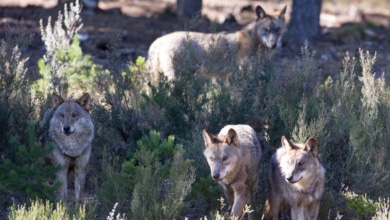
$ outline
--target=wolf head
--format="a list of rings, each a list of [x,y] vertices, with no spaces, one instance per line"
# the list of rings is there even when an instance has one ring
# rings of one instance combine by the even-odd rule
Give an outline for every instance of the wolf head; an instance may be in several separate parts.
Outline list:
[[[253,25],[254,30],[257,41],[261,42],[261,44],[270,49],[274,49],[281,44],[282,37],[285,31],[285,23],[284,18],[286,11],[286,6],[281,10],[275,13],[271,14],[267,14],[261,6],[257,6],[255,11],[257,17],[256,21]]]
[[[79,99],[75,100],[67,100],[58,95],[53,92],[52,99],[52,104],[55,111],[53,118],[55,118],[61,127],[62,133],[68,136],[72,134],[78,130],[82,130],[81,126],[82,126],[81,120],[86,116],[90,117],[89,116],[89,109],[91,98],[88,93],[83,94]]]
[[[237,164],[239,160],[239,150],[238,137],[236,132],[234,129],[230,129],[225,137],[218,137],[208,133],[206,130],[203,130],[203,137],[205,144],[204,156],[205,156],[209,165],[211,171],[211,175],[213,179],[219,181],[224,179],[233,171]]]
[[[313,174],[319,166],[318,155],[318,149],[316,140],[314,138],[310,138],[303,144],[293,143],[286,139],[285,136],[282,136],[281,141],[282,145],[280,157],[280,166],[282,174],[287,182],[291,184],[301,185],[305,183],[307,180],[311,180]]]

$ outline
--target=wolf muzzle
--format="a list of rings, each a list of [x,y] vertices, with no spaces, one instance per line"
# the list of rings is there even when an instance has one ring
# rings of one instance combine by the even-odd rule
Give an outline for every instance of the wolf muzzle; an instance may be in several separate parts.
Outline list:
[[[292,184],[296,183],[302,179],[302,178],[301,176],[298,180],[294,180],[294,176],[291,176],[286,178],[287,182],[291,183]]]
[[[64,127],[63,125],[63,130],[64,134],[66,134],[68,136],[72,134],[73,132],[74,134],[74,130],[72,131],[70,126],[69,125],[65,125]]]
[[[214,180],[219,181],[220,179],[220,174],[218,173],[214,174],[213,173],[212,177]]]

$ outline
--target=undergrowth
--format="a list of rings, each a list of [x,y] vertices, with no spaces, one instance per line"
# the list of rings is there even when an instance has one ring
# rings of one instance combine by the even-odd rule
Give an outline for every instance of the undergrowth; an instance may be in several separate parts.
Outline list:
[[[216,134],[225,124],[249,124],[254,128],[263,144],[263,154],[256,206],[250,208],[252,216],[260,218],[266,191],[266,174],[269,158],[279,144],[280,136],[285,135],[294,141],[302,142],[309,137],[317,138],[322,165],[327,169],[325,191],[321,204],[319,219],[389,219],[389,167],[390,107],[388,78],[390,64],[383,73],[373,73],[376,57],[375,53],[360,50],[358,55],[345,54],[340,72],[326,76],[317,68],[316,56],[307,43],[302,46],[301,53],[294,59],[275,62],[254,57],[247,67],[231,66],[231,77],[222,77],[197,74],[196,69],[199,63],[188,45],[174,59],[178,74],[174,81],[168,81],[161,73],[158,84],[151,84],[145,68],[145,58],[141,57],[123,67],[120,60],[120,35],[107,36],[109,47],[108,58],[110,62],[108,69],[93,63],[93,57],[82,53],[77,35],[82,26],[78,1],[59,13],[58,20],[52,25],[49,18],[46,27],[41,20],[41,32],[46,52],[38,64],[40,76],[38,80],[29,76],[25,63],[28,58],[26,47],[31,41],[31,34],[21,28],[21,34],[14,36],[9,35],[1,41],[0,56],[0,101],[0,177],[0,205],[10,219],[28,219],[39,214],[43,218],[58,219],[100,219],[104,218],[115,219],[179,219],[191,216],[207,219],[229,219],[227,206],[222,208],[218,200],[222,194],[221,188],[211,179],[207,163],[202,154],[204,148],[200,130],[205,128]],[[53,180],[55,169],[45,167],[41,160],[49,149],[42,147],[38,140],[43,131],[36,129],[42,115],[48,107],[48,94],[55,91],[69,97],[75,92],[89,92],[94,98],[91,113],[95,127],[95,139],[93,143],[94,161],[88,184],[93,201],[79,207],[74,204],[52,203],[50,199],[53,185],[47,185],[47,181]],[[210,61],[208,69],[220,69]]]

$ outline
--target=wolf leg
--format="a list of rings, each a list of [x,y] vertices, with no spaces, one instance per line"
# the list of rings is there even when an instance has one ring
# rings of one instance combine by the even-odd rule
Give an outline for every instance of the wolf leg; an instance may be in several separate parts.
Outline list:
[[[310,214],[309,217],[310,220],[316,220],[318,217],[319,209],[320,205],[320,201],[317,201],[312,209]]]
[[[91,146],[86,149],[86,151],[81,156],[76,159],[75,166],[75,197],[76,201],[80,199],[81,194],[82,194],[84,189],[86,172],[86,168],[88,164],[91,152]]]
[[[292,220],[306,220],[304,214],[304,208],[302,207],[292,207],[291,210],[291,214]]]
[[[220,182],[221,187],[222,186],[224,193],[225,196],[228,204],[230,206],[232,206],[234,202],[234,193],[233,189],[229,186],[224,185],[226,184],[221,184]]]
[[[67,191],[67,181],[68,167],[61,167],[61,170],[58,171],[56,175],[57,175],[57,180],[61,182],[61,186],[58,189],[58,194],[56,199],[59,200],[65,200],[67,197],[68,196]]]
[[[246,190],[242,192],[239,192],[235,191],[234,194],[234,202],[232,208],[231,214],[241,219],[243,215],[243,211],[245,207],[246,203],[248,200],[248,191]]]
[[[80,198],[81,193],[83,192],[85,181],[85,167],[81,167],[83,168],[75,168],[75,199],[77,202]]]

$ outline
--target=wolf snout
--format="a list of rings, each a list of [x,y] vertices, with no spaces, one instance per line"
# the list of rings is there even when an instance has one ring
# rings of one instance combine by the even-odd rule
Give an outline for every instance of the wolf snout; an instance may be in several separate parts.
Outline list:
[[[268,40],[266,44],[269,49],[275,49],[277,46],[277,42],[274,40],[269,40],[269,42]]]
[[[295,176],[290,176],[286,178],[287,182],[291,183],[292,184],[293,184],[299,181],[302,177],[299,178],[295,180],[294,177]]]
[[[217,174],[215,174],[211,177],[215,180],[219,180],[220,179],[220,175],[218,172]]]
[[[72,131],[71,127],[69,125],[65,125],[64,127],[63,125],[63,130],[66,135],[69,135],[73,133],[75,131]]]

